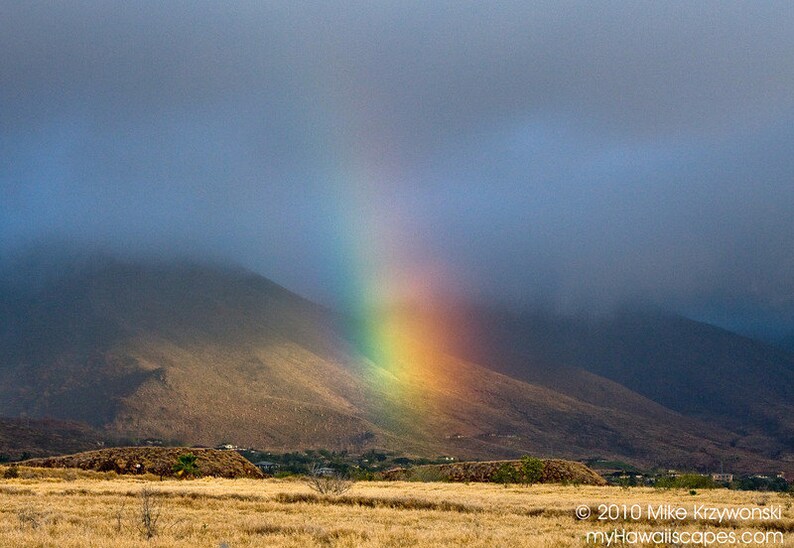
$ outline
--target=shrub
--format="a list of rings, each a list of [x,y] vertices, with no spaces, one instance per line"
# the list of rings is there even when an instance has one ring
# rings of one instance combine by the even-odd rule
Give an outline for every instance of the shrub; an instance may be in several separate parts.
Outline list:
[[[525,455],[521,460],[520,469],[521,479],[521,483],[525,485],[530,485],[538,482],[542,479],[544,468],[544,464],[542,460],[528,455]]]
[[[3,478],[7,479],[11,479],[18,478],[19,476],[19,470],[17,466],[12,465],[5,470],[3,474]]]
[[[371,471],[367,470],[355,469],[350,475],[351,479],[357,481],[371,481],[375,479],[375,473]]]
[[[197,463],[196,464],[197,458],[193,453],[187,453],[189,454],[180,455],[173,467],[173,470],[178,477],[194,477],[199,475],[199,469]]]
[[[516,467],[510,463],[503,463],[494,473],[491,480],[497,483],[501,483],[506,486],[511,483],[517,483],[521,482],[521,477],[522,475]]]
[[[29,509],[22,509],[17,512],[17,516],[20,522],[23,527],[29,527],[32,529],[38,529],[42,525],[43,525],[46,517],[45,514]]]
[[[320,465],[313,465],[309,474],[306,478],[306,482],[311,489],[323,495],[340,495],[346,492],[352,487],[353,481],[345,477],[338,473],[329,474],[325,473]]]
[[[158,523],[160,519],[161,512],[161,508],[156,498],[156,493],[148,488],[143,488],[140,494],[141,504],[138,516],[138,528],[143,537],[149,540],[156,536],[158,532]]]
[[[520,461],[517,465],[512,462],[506,462],[501,464],[496,470],[491,477],[491,481],[506,485],[511,483],[520,484],[526,486],[539,482],[543,479],[544,463],[541,459],[526,455]]]

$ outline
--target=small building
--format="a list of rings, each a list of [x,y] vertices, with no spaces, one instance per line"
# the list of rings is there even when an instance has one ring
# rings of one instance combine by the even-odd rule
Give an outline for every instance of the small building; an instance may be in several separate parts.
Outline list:
[[[313,470],[314,475],[319,476],[324,476],[326,477],[335,476],[337,472],[334,468],[328,467],[320,467]]]
[[[260,461],[253,463],[261,472],[266,473],[272,473],[278,466],[277,464],[269,461]]]
[[[735,475],[728,473],[711,473],[711,479],[716,482],[729,483],[733,481]]]

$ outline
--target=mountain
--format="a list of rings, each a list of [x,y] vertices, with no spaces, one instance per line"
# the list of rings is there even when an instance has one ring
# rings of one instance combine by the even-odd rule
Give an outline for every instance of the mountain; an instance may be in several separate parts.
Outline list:
[[[277,451],[323,448],[357,451],[375,447],[428,456],[450,454],[464,458],[514,457],[525,452],[574,458],[599,456],[626,459],[646,465],[715,467],[719,461],[736,462],[736,470],[778,469],[766,451],[734,443],[735,431],[673,410],[626,386],[579,367],[564,366],[553,381],[533,379],[518,380],[493,370],[515,366],[507,354],[484,355],[476,359],[427,342],[398,341],[402,346],[398,360],[388,360],[364,345],[349,321],[251,272],[223,267],[177,263],[147,263],[97,259],[44,276],[17,272],[2,284],[0,308],[0,416],[78,421],[111,438],[157,438],[207,446],[225,442]]]
[[[99,434],[83,424],[71,422],[51,420],[14,419],[0,418],[0,461],[24,458],[28,456],[35,457],[45,456],[55,453],[71,453],[93,449],[103,446],[105,441]]]
[[[710,325],[656,310],[626,308],[587,318],[567,316],[542,311],[518,312],[495,308],[457,306],[455,315],[466,327],[450,344],[461,358],[474,361],[487,360],[496,370],[527,382],[538,384],[593,403],[600,402],[598,385],[606,379],[679,414],[732,431],[731,446],[757,450],[773,458],[791,458],[794,453],[794,355],[778,348]],[[625,408],[632,405],[630,396],[615,402],[603,404]],[[488,335],[477,340],[468,335],[475,330]],[[589,382],[588,374],[594,375],[597,381]],[[574,383],[570,378],[580,378],[584,382]]]

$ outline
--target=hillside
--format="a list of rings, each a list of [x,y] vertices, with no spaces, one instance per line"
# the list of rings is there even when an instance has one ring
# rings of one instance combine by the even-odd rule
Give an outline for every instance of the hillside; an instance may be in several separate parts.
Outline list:
[[[256,467],[236,452],[197,448],[128,447],[104,449],[56,457],[33,459],[22,462],[22,466],[50,468],[73,468],[103,472],[115,472],[119,474],[152,474],[164,477],[175,477],[173,466],[181,455],[192,454],[197,457],[196,464],[198,475],[231,478],[259,478],[263,475]]]
[[[436,348],[412,348],[394,365],[367,358],[336,316],[258,275],[239,270],[180,264],[136,264],[104,259],[64,271],[29,288],[2,291],[0,346],[0,416],[48,417],[84,422],[108,437],[159,438],[190,444],[212,445],[225,442],[277,451],[327,448],[360,451],[374,447],[427,456],[450,454],[465,458],[511,458],[528,452],[544,456],[623,458],[647,465],[712,467],[731,458],[737,469],[776,469],[779,465],[751,447],[730,447],[737,433],[684,416],[611,381],[592,374],[560,375],[557,389],[539,382],[522,382]],[[497,355],[481,361],[496,368]],[[580,387],[566,393],[565,385]]]
[[[37,420],[14,418],[0,418],[0,456],[6,459],[18,459],[27,454],[32,457],[45,456],[54,454],[71,453],[93,449],[104,445],[105,439],[98,433],[84,424],[48,419]]]
[[[521,466],[521,461],[487,461],[485,462],[464,462],[435,465],[424,465],[411,469],[399,468],[390,470],[381,474],[384,479],[392,481],[409,481],[415,477],[422,477],[435,476],[445,481],[460,482],[496,482],[498,472],[505,464],[518,471]],[[582,463],[556,459],[548,459],[543,461],[543,469],[538,483],[556,483],[590,485],[606,485],[606,480],[597,473]]]
[[[455,312],[461,323],[488,335],[473,342],[464,332],[451,343],[458,355],[471,361],[486,360],[495,369],[516,378],[557,390],[582,400],[630,411],[649,408],[637,399],[638,395],[666,409],[705,423],[719,425],[733,433],[731,445],[760,450],[769,456],[794,459],[794,356],[769,345],[709,325],[662,312],[625,309],[585,319],[548,313],[514,313],[507,310],[459,307]],[[608,396],[616,391],[606,383],[620,385],[621,398]]]

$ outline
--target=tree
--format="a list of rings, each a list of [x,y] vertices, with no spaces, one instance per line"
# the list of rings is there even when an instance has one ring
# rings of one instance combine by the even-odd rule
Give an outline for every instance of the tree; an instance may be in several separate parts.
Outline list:
[[[521,478],[521,483],[525,485],[530,485],[538,482],[542,479],[544,468],[544,464],[542,460],[528,455],[525,455],[521,460],[520,470]]]
[[[196,462],[198,457],[193,454],[189,453],[179,456],[176,463],[174,464],[173,469],[177,476],[182,478],[189,477],[194,477],[199,475],[199,468]]]
[[[521,472],[511,463],[502,463],[493,474],[492,481],[498,483],[502,483],[506,488],[509,483],[519,483],[521,480]]]

